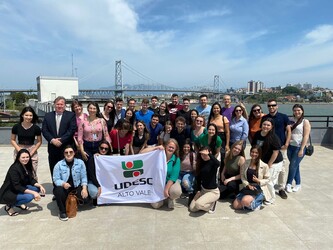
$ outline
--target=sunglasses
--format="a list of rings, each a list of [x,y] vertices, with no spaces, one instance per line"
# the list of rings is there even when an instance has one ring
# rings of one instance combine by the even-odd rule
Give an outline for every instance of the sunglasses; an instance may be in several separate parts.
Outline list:
[[[114,108],[111,106],[107,106],[107,108]]]
[[[74,151],[64,151],[64,154],[70,154],[68,155],[74,154]]]
[[[242,112],[242,110],[235,110],[235,112]]]
[[[267,107],[276,107],[278,105],[276,104],[270,104],[272,105],[267,105]]]
[[[196,120],[196,122],[204,123],[203,122],[202,120]]]
[[[110,149],[106,147],[105,147],[99,147],[100,150],[105,150],[106,151]]]
[[[260,112],[262,110],[260,109],[254,109],[253,112]]]

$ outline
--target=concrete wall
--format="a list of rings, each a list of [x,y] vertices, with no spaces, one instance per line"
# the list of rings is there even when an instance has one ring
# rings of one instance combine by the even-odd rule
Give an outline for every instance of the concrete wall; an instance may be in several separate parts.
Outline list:
[[[67,99],[72,99],[73,96],[78,96],[79,92],[78,85],[78,78],[76,77],[53,77],[43,76],[39,76],[35,79],[37,80],[38,100],[40,102],[46,103],[47,102],[53,102],[56,97],[58,96],[62,96],[66,98]]]

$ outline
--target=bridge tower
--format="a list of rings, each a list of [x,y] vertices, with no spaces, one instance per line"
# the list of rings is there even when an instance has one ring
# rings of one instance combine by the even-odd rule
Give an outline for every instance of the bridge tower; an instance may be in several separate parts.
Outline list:
[[[123,95],[123,90],[122,75],[121,60],[115,62],[115,97],[120,97],[124,98]]]
[[[213,91],[215,95],[215,99],[216,101],[220,101],[220,84],[219,77],[220,79],[219,75],[215,75],[214,78],[214,82]]]

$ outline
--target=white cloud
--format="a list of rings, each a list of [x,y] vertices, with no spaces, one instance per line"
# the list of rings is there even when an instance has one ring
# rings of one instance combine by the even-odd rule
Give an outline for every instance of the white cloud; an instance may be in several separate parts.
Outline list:
[[[309,32],[305,35],[305,38],[309,41],[314,44],[322,44],[327,42],[333,40],[333,25],[322,25],[315,28],[315,29]]]
[[[215,17],[221,17],[232,13],[231,12],[229,9],[223,9],[221,10],[211,10],[200,12],[188,14],[178,18],[180,20],[181,20],[185,21],[189,23],[193,23],[203,20],[201,19],[205,19]]]

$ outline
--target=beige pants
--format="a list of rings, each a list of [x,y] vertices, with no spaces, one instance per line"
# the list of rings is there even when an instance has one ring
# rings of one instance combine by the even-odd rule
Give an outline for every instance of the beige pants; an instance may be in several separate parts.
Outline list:
[[[31,157],[33,169],[32,174],[33,172],[33,178],[38,181],[37,173],[38,161],[38,152],[36,151]],[[23,148],[27,149],[30,153],[35,147],[35,145],[20,145],[20,144],[18,145],[22,148]],[[15,149],[14,152],[14,159],[15,161],[18,152]]]
[[[174,200],[180,197],[180,196],[182,192],[180,184],[177,181],[170,187],[169,192],[169,199]],[[164,203],[164,200],[161,200],[161,201],[153,203],[151,203],[151,206],[156,209],[162,207]]]
[[[192,200],[192,201],[190,205],[190,211],[195,212],[200,211],[198,210],[209,211],[212,206],[214,202],[218,200],[220,196],[220,192],[218,188],[214,189],[206,189],[202,188],[201,192],[201,196],[196,200]]]

